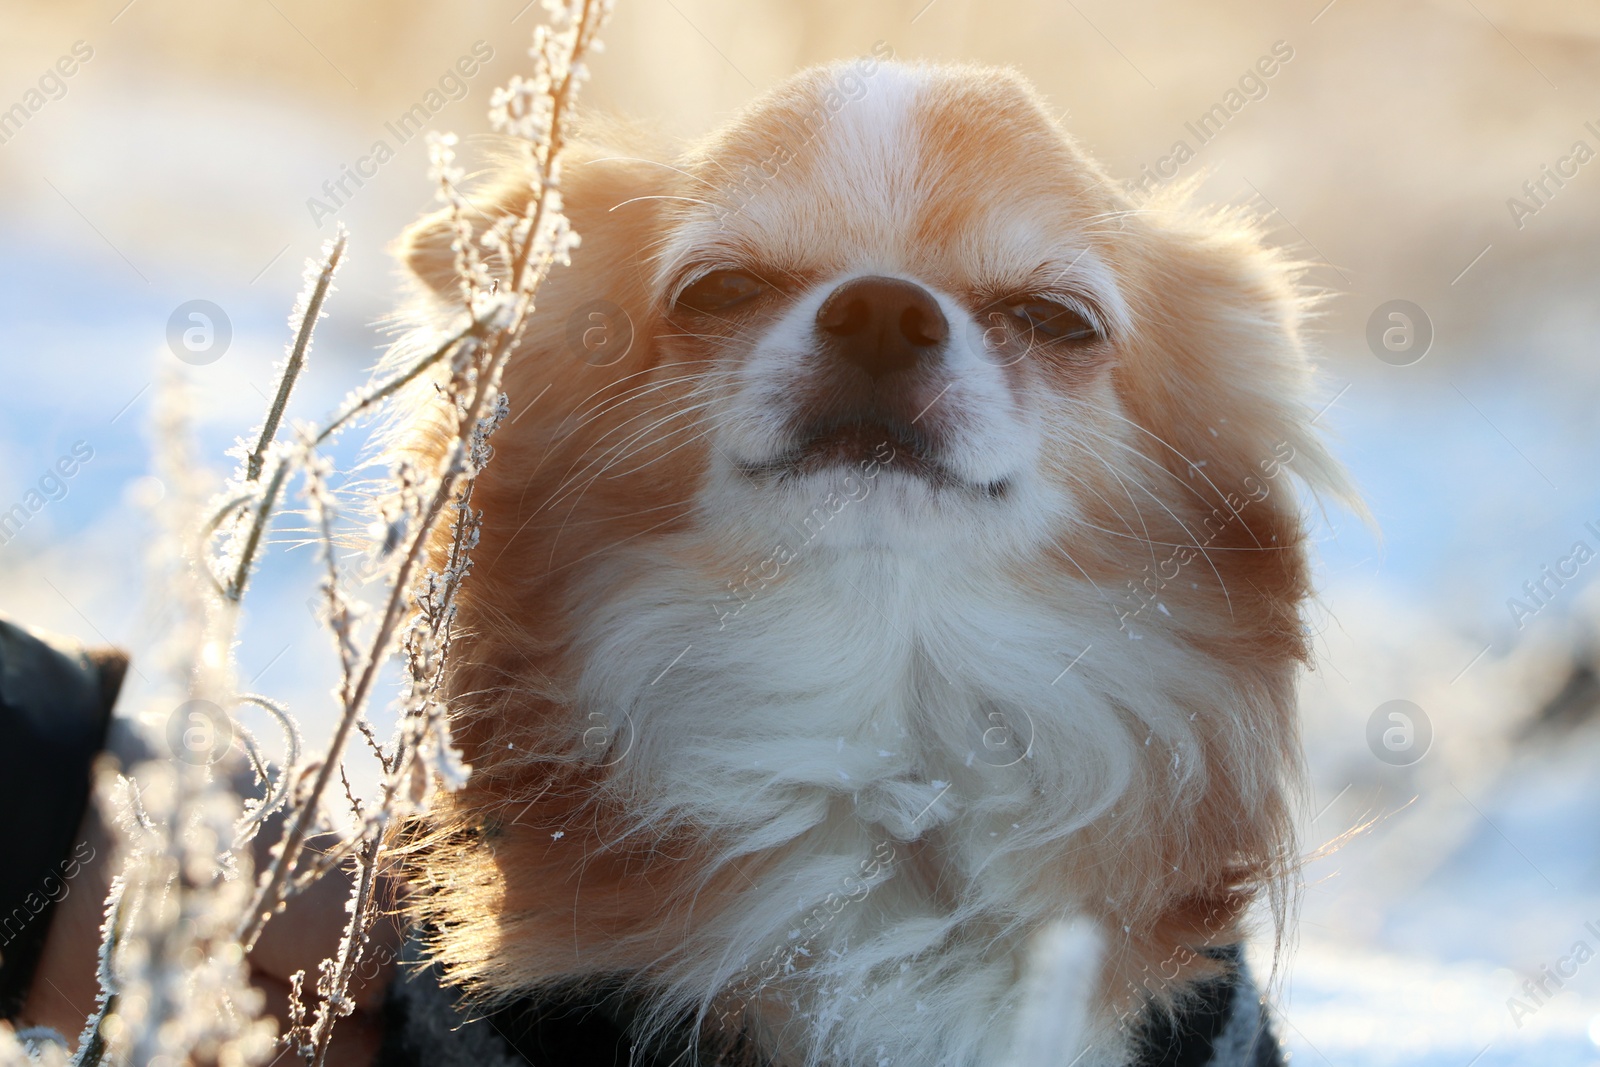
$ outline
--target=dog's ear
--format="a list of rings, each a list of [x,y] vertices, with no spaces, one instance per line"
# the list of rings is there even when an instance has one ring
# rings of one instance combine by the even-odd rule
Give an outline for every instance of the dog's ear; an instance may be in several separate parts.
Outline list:
[[[1220,485],[1241,486],[1284,463],[1317,492],[1364,514],[1362,503],[1314,425],[1318,387],[1304,337],[1306,326],[1317,313],[1318,296],[1302,280],[1311,266],[1272,247],[1262,221],[1243,212],[1193,209],[1182,191],[1141,206],[1135,224],[1145,231],[1146,271],[1138,286],[1158,313],[1148,316],[1150,336],[1129,356],[1141,364],[1133,402],[1148,425],[1160,426],[1178,452],[1213,459],[1206,474]],[[1272,505],[1294,511],[1298,506],[1283,498]]]
[[[455,235],[449,210],[439,210],[423,217],[405,229],[390,249],[425,294],[441,296],[459,291],[454,248]],[[473,230],[473,239],[482,253],[481,238],[495,221],[525,212],[529,199],[530,170],[525,162],[506,152],[500,152],[490,167],[488,182],[464,195],[469,208],[466,218]],[[504,273],[495,269],[498,265],[490,261],[489,266],[495,275]]]
[[[572,258],[585,277],[588,292],[625,306],[644,296],[649,286],[648,259],[661,228],[662,198],[672,194],[675,168],[607,145],[579,141],[562,151],[559,182],[564,210],[581,243]],[[490,275],[506,284],[510,266],[499,256],[488,256],[481,243],[485,233],[499,221],[528,212],[533,172],[525,153],[502,146],[496,150],[482,182],[466,196],[466,218]],[[449,303],[460,301],[454,229],[448,209],[429,214],[406,229],[392,248],[395,255],[426,294]],[[570,290],[558,266],[540,297],[539,305],[549,306],[550,289]]]
[[[496,448],[504,451],[523,439],[552,438],[563,420],[597,390],[647,368],[655,355],[656,320],[650,270],[682,172],[641,152],[613,147],[616,142],[576,141],[563,151],[558,177],[564,211],[579,240],[568,265],[556,264],[537,290],[534,310],[504,371],[503,388],[518,409],[517,434],[496,436]],[[465,324],[466,314],[454,247],[456,232],[448,209],[420,218],[390,246],[412,283],[412,293],[395,317],[403,333],[385,361],[396,372],[432,350]],[[469,208],[464,215],[490,275],[507,285],[509,270],[502,254],[489,255],[481,239],[495,224],[526,213],[531,197],[533,171],[525,150],[509,142],[493,150],[486,168],[464,195]],[[425,465],[436,461],[455,432],[431,375],[422,377],[408,391],[390,433],[390,453]],[[521,408],[542,395],[544,401],[529,413]]]

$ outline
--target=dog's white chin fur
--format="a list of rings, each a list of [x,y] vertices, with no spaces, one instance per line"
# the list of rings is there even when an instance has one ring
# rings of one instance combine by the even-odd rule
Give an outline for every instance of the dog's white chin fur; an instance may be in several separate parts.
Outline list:
[[[1152,747],[1168,755],[1164,781],[1138,781],[1138,789],[1181,805],[1203,784],[1204,770],[1191,725],[1197,710],[1239,699],[1220,670],[1154,632],[1140,642],[1139,657],[1119,655],[1131,639],[1087,582],[1034,575],[1027,589],[1008,576],[1013,560],[987,553],[933,556],[852,546],[846,507],[783,577],[725,608],[661,543],[612,559],[580,587],[581,708],[614,709],[609,790],[651,832],[683,824],[724,844],[720,865],[761,858],[761,869],[701,934],[695,953],[673,959],[664,974],[663,1012],[693,1007],[717,1014],[778,994],[789,1014],[768,1040],[794,1063],[1008,1064],[1025,990],[1019,968],[1032,930],[1065,916],[1062,908],[1027,905],[1038,855],[1103,815],[1133,787]],[[942,873],[933,883],[914,870],[913,845],[937,842]],[[1117,1063],[1126,1036],[1107,1041],[1083,1063]],[[1089,1019],[1087,1003],[1062,1007]]]

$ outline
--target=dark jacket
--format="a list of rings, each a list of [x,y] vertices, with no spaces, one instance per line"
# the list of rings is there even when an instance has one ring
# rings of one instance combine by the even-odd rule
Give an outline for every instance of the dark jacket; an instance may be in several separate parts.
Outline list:
[[[526,999],[486,1014],[465,1009],[455,992],[440,985],[434,968],[426,964],[415,941],[405,948],[408,959],[390,989],[384,1009],[384,1045],[375,1067],[734,1067],[769,1067],[744,1044],[718,1048],[696,1040],[690,1023],[655,1048],[637,1048],[628,1036],[629,996],[620,990],[588,988],[579,993]],[[1235,948],[1216,953],[1230,966],[1229,974],[1202,987],[1198,995],[1176,1018],[1155,1014],[1143,1023],[1140,1054],[1128,1067],[1284,1067],[1284,1056],[1266,1021],[1260,997]]]
[[[0,1019],[11,1019],[21,1010],[46,939],[54,903],[62,897],[81,860],[76,837],[89,800],[91,764],[103,745],[112,707],[127,667],[127,657],[116,651],[86,651],[59,639],[41,637],[0,617],[0,847],[5,858],[0,864]]]

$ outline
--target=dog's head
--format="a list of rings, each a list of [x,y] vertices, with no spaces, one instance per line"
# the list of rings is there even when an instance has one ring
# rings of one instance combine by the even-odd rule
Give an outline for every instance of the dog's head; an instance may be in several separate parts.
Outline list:
[[[1132,200],[1075,146],[1020,78],[991,68],[902,66],[871,58],[800,73],[703,144],[673,156],[604,136],[567,153],[561,191],[583,245],[549,280],[505,380],[512,410],[474,496],[485,523],[462,609],[454,710],[476,776],[439,814],[427,915],[441,932],[436,951],[457,976],[498,991],[599,974],[635,979],[665,1006],[720,1010],[781,1056],[857,1062],[896,1019],[916,1062],[978,1062],[1016,1000],[1016,952],[1043,922],[1086,914],[1110,930],[1103,1009],[1171,998],[1204,966],[1199,949],[1237,938],[1241,912],[1259,890],[1279,886],[1291,845],[1288,799],[1297,780],[1292,678],[1307,649],[1300,609],[1308,590],[1296,476],[1320,489],[1341,485],[1310,424],[1294,274],[1239,218]],[[426,288],[420,341],[458,317],[450,225],[434,218],[409,233],[402,253]],[[513,168],[479,202],[486,218],[523,209],[527,177]]]

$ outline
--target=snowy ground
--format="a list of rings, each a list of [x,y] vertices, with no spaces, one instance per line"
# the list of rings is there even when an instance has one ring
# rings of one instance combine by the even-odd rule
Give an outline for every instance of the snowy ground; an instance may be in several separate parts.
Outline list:
[[[1473,960],[1444,964],[1423,955],[1399,956],[1328,943],[1305,936],[1295,960],[1288,1000],[1274,1015],[1296,1064],[1350,1067],[1591,1067],[1600,1063],[1600,981],[1590,981],[1586,992],[1564,992],[1515,1026],[1505,1003],[1520,982],[1510,971]]]

